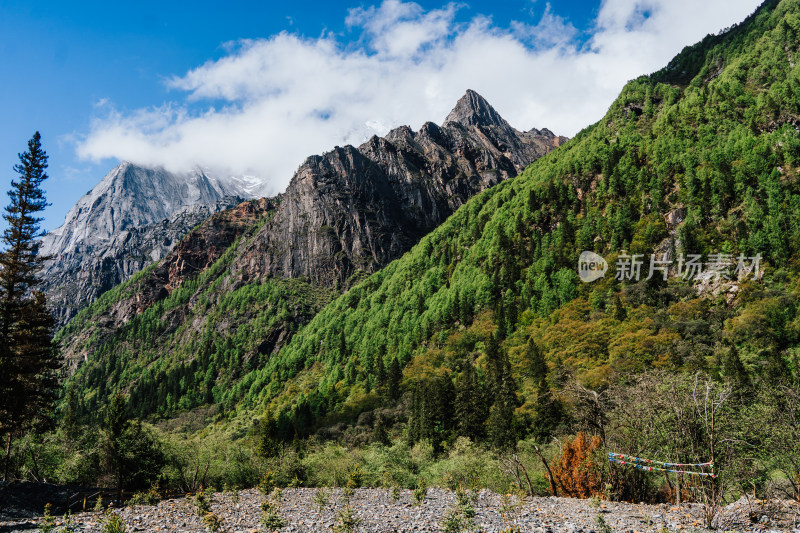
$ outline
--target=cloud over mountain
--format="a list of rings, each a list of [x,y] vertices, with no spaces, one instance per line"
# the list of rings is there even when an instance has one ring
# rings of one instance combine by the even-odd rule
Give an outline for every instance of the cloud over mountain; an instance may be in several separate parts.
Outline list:
[[[262,39],[231,43],[226,55],[166,81],[175,92],[175,100],[146,110],[118,111],[109,102],[101,105],[88,133],[77,145],[79,156],[90,159],[117,158],[179,171],[198,165],[222,172],[262,176],[275,192],[282,190],[305,156],[348,143],[356,144],[404,123],[417,128],[426,120],[443,116],[468,87],[482,93],[515,128],[547,127],[559,134],[570,135],[600,118],[626,81],[659,68],[683,47],[744,18],[757,7],[758,0],[604,0],[588,39],[582,38],[570,22],[556,15],[548,5],[539,20],[519,20],[500,28],[488,18],[477,16],[466,22],[457,21],[458,4],[427,11],[415,3],[385,0],[382,4],[343,13],[350,32],[345,36],[328,33],[314,39],[286,32]]]

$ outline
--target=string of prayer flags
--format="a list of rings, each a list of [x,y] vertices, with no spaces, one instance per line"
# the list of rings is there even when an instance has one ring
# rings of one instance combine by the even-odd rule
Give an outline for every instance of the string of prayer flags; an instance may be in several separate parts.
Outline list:
[[[608,457],[609,462],[629,466],[646,471],[662,471],[674,473],[693,475],[716,478],[716,474],[709,472],[701,472],[681,469],[688,467],[699,468],[708,467],[713,469],[714,462],[700,463],[671,463],[641,458],[628,455],[609,452]]]

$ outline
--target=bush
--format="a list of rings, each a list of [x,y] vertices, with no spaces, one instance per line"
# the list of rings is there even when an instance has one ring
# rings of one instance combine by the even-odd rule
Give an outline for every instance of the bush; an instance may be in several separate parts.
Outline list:
[[[496,492],[501,493],[508,491],[511,479],[503,473],[502,465],[491,453],[476,446],[467,437],[459,437],[450,448],[448,456],[435,462],[431,462],[422,472],[423,476],[431,482],[441,483],[450,488],[463,487],[469,489],[487,488]]]
[[[440,523],[441,530],[446,533],[458,533],[469,529],[473,527],[473,522],[465,517],[459,510],[458,508],[451,508]]]
[[[332,529],[338,533],[350,533],[354,532],[362,520],[355,516],[355,512],[349,502],[339,511],[337,518],[337,522]]]
[[[307,454],[302,463],[306,471],[310,472],[309,480],[313,486],[340,487],[345,486],[350,474],[360,463],[359,451],[351,451],[338,444],[328,442],[312,452]]]
[[[412,504],[417,506],[421,506],[427,494],[427,485],[424,479],[420,478],[417,485],[413,490],[412,499]]]
[[[39,524],[39,528],[42,533],[49,533],[55,529],[55,522],[53,517],[51,513],[52,507],[51,503],[47,503],[44,508],[44,513],[42,518]]]
[[[362,461],[361,470],[363,474],[363,485],[368,486],[382,486],[388,488],[398,485],[408,488],[413,487],[421,469],[427,467],[425,463],[421,464],[417,463],[412,456],[411,447],[404,441],[398,440],[389,446],[377,445],[370,445],[363,450],[360,457]]]
[[[268,531],[272,531],[280,529],[286,525],[286,520],[279,515],[280,503],[280,498],[278,497],[273,503],[268,496],[261,505],[262,513],[260,522],[263,528]]]
[[[601,495],[603,490],[600,473],[600,467],[597,462],[595,455],[601,444],[601,439],[595,436],[589,437],[581,431],[572,441],[568,441],[564,444],[562,455],[553,469],[553,475],[562,491],[563,496],[582,498],[588,498],[595,495]]]
[[[126,533],[126,528],[120,517],[117,513],[113,512],[108,512],[105,516],[103,520],[103,526],[102,533]]]
[[[330,501],[330,493],[324,488],[319,488],[316,492],[313,498],[313,501],[318,512],[322,513],[323,511],[328,505]]]
[[[215,435],[201,439],[188,437],[178,434],[165,437],[165,451],[167,463],[164,473],[170,485],[187,492],[195,492],[202,486],[207,486],[211,484],[244,487],[256,486],[264,469],[263,465],[251,449],[240,441],[231,443],[229,435]]]
[[[140,505],[155,505],[161,500],[161,496],[156,485],[154,485],[147,491],[136,492],[126,503],[131,506]]]
[[[208,496],[205,491],[201,488],[196,494],[193,502],[197,509],[197,514],[202,517],[207,513],[211,511],[210,504],[210,500]]]
[[[202,517],[203,522],[207,530],[211,532],[216,532],[220,531],[221,527],[221,519],[216,513],[212,512],[206,512]]]
[[[277,486],[274,473],[271,469],[266,471],[258,485],[258,488],[260,492],[265,495],[269,495],[273,490]]]

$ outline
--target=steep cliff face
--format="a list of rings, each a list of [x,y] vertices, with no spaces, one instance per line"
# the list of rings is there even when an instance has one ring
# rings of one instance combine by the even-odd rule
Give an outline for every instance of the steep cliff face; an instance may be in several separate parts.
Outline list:
[[[91,400],[80,409],[90,414],[100,408],[112,391],[127,391],[139,415],[168,415],[175,410],[217,401],[229,406],[245,373],[262,367],[338,293],[397,258],[477,193],[517,174],[528,164],[565,140],[545,130],[520,133],[509,126],[479,95],[470,91],[458,104],[443,127],[427,122],[417,133],[406,127],[395,129],[384,138],[374,137],[359,147],[338,147],[324,155],[307,158],[282,196],[257,204],[253,201],[214,216],[192,232],[158,264],[105,295],[69,323],[59,335],[63,354],[77,370],[73,381]],[[222,228],[227,224],[233,229],[227,234]]]
[[[318,284],[333,286],[361,273],[372,273],[406,251],[423,236],[440,224],[473,195],[518,173],[529,164],[566,140],[545,129],[521,133],[513,128],[477,93],[469,90],[448,116],[443,126],[428,122],[416,133],[406,126],[395,129],[384,138],[374,137],[359,147],[339,147],[323,155],[308,158],[295,175],[280,207],[231,268],[244,280],[274,276],[288,278],[304,277]]]
[[[63,325],[79,310],[107,290],[123,281],[149,264],[160,259],[192,228],[214,213],[231,208],[254,193],[254,183],[234,179],[218,180],[199,170],[184,174],[174,174],[161,169],[148,169],[124,162],[106,175],[98,185],[81,198],[69,212],[63,225],[49,233],[42,239],[41,254],[53,257],[45,265],[42,275],[44,287],[59,325]]]

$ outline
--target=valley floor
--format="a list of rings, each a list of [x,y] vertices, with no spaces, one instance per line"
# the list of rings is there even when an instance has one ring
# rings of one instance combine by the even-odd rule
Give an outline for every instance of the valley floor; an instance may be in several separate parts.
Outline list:
[[[524,532],[579,532],[602,531],[597,520],[598,514],[612,531],[638,532],[653,531],[701,531],[703,507],[697,504],[685,504],[681,506],[636,504],[571,499],[543,497],[527,499],[510,509],[501,496],[489,491],[480,491],[474,502],[475,515],[473,531],[500,532],[515,524]],[[432,487],[420,507],[412,505],[412,491],[402,490],[393,498],[391,492],[383,489],[355,489],[351,499],[352,510],[360,522],[355,531],[372,532],[442,531],[442,518],[455,506],[455,493]],[[332,531],[339,525],[343,494],[341,489],[328,490],[329,502],[320,512],[319,507],[318,489],[288,488],[282,491],[280,514],[288,523],[279,531],[306,532]],[[749,502],[743,499],[723,509],[720,529],[727,531],[785,531],[800,532],[800,505],[789,501]],[[189,497],[162,501],[158,505],[126,507],[118,511],[128,531],[157,531],[200,532],[206,530]],[[236,493],[215,493],[211,499],[211,510],[221,518],[221,531],[248,533],[260,532],[261,503],[265,498],[258,490],[250,489]],[[73,517],[70,529],[64,528],[63,519],[57,519],[58,531],[75,531],[98,532],[102,530],[101,515],[97,513],[83,513]],[[0,523],[0,532],[33,531],[37,526],[36,519]]]

